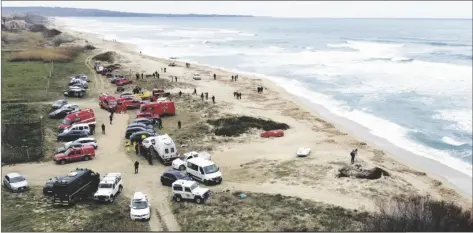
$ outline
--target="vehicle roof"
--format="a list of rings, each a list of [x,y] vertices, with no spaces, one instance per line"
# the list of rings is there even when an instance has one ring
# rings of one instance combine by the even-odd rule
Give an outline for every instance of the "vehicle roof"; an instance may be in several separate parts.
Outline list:
[[[191,180],[177,180],[171,184],[173,185],[172,186],[177,185],[186,186],[184,187],[189,187],[195,184],[196,183],[198,182]]]
[[[205,158],[197,157],[195,158],[193,158],[189,160],[188,161],[195,164],[196,165],[203,167],[211,165],[214,165],[215,163],[209,160],[203,159]]]
[[[92,137],[83,137],[85,138],[80,138],[75,140],[74,142],[78,141],[87,140],[94,140],[95,142],[96,139]]]
[[[146,195],[144,193],[140,192],[135,192],[133,196],[133,200],[142,200],[146,199]]]
[[[146,134],[151,135],[152,133],[148,131],[136,131],[138,132],[133,132],[135,133],[131,134],[130,138],[141,134]]]
[[[71,172],[65,176],[63,177],[58,177],[60,178],[56,181],[59,183],[63,183],[67,184],[73,181],[79,177],[90,172],[93,172],[89,169],[85,168],[83,169],[77,168],[77,169]]]
[[[104,176],[107,177],[121,177],[121,173],[108,173]]]
[[[152,121],[150,119],[146,118],[135,118],[137,119],[133,120],[133,122],[144,121]]]
[[[164,174],[171,174],[175,175],[180,174],[185,175],[185,174],[177,170],[168,170],[163,173]]]
[[[14,172],[12,173],[8,173],[7,175],[9,178],[22,177],[22,175],[18,173]]]

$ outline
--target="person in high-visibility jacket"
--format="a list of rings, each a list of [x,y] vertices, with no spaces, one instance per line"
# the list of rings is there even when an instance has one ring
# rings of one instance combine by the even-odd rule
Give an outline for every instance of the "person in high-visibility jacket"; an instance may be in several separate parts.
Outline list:
[[[138,150],[138,146],[135,140],[133,143],[133,147],[135,151],[136,155],[138,155],[139,151]]]
[[[130,151],[130,149],[131,143],[128,139],[125,143],[126,151],[128,154]]]

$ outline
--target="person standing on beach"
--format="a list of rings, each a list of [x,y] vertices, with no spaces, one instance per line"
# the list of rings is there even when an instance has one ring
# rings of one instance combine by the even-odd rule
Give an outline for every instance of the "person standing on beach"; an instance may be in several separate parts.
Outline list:
[[[208,92],[206,92],[205,95],[205,99],[208,100]]]
[[[137,80],[139,80],[139,74],[137,72],[136,75],[135,75]]]
[[[216,79],[216,74],[213,74],[213,77],[215,81]]]
[[[237,81],[238,77],[238,75],[235,75],[235,81]]]
[[[177,82],[177,76],[175,76],[175,82]]]
[[[141,50],[140,52],[140,56],[142,54]]]
[[[141,79],[145,78],[144,77],[143,71],[141,74]]]
[[[234,76],[232,74],[231,78],[233,82],[234,80]]]
[[[166,68],[163,69],[164,73],[166,73]]]
[[[215,103],[215,96],[212,96],[212,101],[214,105]]]
[[[351,158],[351,164],[354,164],[355,160],[356,152],[355,150],[352,150],[350,154]]]
[[[195,87],[194,90],[193,94],[196,95],[197,95],[197,92]]]
[[[204,93],[201,93],[201,98],[203,102],[204,100]]]
[[[101,125],[102,133],[104,136],[105,134],[105,125],[103,124]]]
[[[151,74],[153,75],[153,78],[156,78],[156,73]]]
[[[178,129],[181,129],[181,121],[179,121],[177,123],[178,125]]]
[[[160,77],[158,72],[156,70],[156,76],[158,80],[159,78]]]
[[[135,174],[137,174],[139,169],[139,162],[137,161],[135,161],[134,166],[135,170]]]
[[[182,95],[182,91],[179,91],[179,97],[183,96]]]

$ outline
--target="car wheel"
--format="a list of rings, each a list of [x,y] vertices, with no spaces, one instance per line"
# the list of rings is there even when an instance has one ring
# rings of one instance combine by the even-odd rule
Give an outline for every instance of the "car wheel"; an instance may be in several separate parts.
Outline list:
[[[150,218],[147,218],[146,221],[150,221]]]
[[[62,165],[66,164],[66,160],[61,160],[60,163]]]
[[[123,189],[123,186],[120,185],[119,188],[118,193],[121,193]]]
[[[181,202],[182,200],[180,196],[174,196],[174,200],[177,202]]]
[[[86,155],[83,159],[84,161],[88,161],[89,159],[88,155],[87,157]]]
[[[203,203],[203,199],[199,197],[198,196],[195,200],[196,203],[198,204],[202,204]]]
[[[186,169],[184,165],[181,165],[179,168],[180,171],[184,171]]]
[[[112,203],[114,202],[114,198],[113,194],[110,198],[109,202]]]

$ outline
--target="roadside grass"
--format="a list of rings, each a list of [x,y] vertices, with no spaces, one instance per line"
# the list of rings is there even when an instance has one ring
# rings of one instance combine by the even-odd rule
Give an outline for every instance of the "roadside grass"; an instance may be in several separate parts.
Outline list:
[[[130,199],[123,195],[119,195],[115,202],[110,204],[98,204],[91,201],[85,201],[77,204],[71,207],[64,207],[60,206],[56,207],[51,204],[47,203],[47,198],[43,196],[41,187],[33,186],[29,191],[22,193],[12,193],[4,189],[2,191],[2,200],[1,207],[2,211],[1,222],[2,231],[9,232],[31,232],[36,231],[59,232],[92,231],[90,232],[103,231],[111,232],[120,231],[149,231],[149,224],[146,222],[139,222],[131,221],[129,217],[128,207]]]
[[[173,203],[172,207],[182,231],[298,231],[356,231],[361,229],[362,225],[370,216],[368,213],[349,210],[327,204],[305,200],[298,198],[279,195],[273,195],[257,193],[244,193],[248,196],[244,199],[239,198],[239,192],[223,192],[215,193],[204,205],[200,205],[193,203]]]

